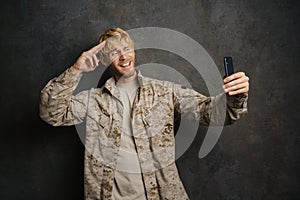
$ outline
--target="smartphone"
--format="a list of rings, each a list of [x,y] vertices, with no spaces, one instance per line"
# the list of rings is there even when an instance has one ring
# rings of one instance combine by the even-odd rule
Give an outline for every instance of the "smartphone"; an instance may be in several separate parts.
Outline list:
[[[225,77],[229,76],[234,73],[233,64],[233,62],[232,57],[228,56],[227,56],[225,57],[224,58],[224,63],[225,73]]]

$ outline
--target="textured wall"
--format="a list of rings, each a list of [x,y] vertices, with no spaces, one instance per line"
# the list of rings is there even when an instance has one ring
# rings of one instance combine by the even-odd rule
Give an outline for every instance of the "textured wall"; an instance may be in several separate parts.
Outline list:
[[[251,87],[249,103],[249,114],[235,125],[224,128],[221,138],[211,153],[203,159],[198,159],[198,152],[202,142],[206,128],[200,126],[199,133],[190,148],[177,162],[182,179],[192,200],[205,199],[265,199],[279,200],[300,198],[299,161],[299,144],[300,140],[297,125],[299,121],[299,79],[300,59],[299,55],[300,7],[299,1],[286,0],[258,1],[206,1],[202,0],[132,1],[117,0],[105,1],[96,0],[78,1],[13,0],[1,3],[1,53],[1,128],[0,163],[0,199],[83,199],[83,147],[74,127],[50,127],[39,119],[38,112],[39,92],[49,79],[59,74],[72,64],[80,53],[95,44],[99,33],[110,27],[118,26],[127,29],[149,26],[165,27],[179,31],[193,38],[205,48],[222,71],[222,56],[229,54],[233,56],[236,70],[243,70],[251,77]],[[188,63],[169,52],[151,51],[138,53],[140,63],[159,62],[172,66],[184,73],[189,73]],[[192,80],[194,86],[205,93],[207,89],[199,82]]]

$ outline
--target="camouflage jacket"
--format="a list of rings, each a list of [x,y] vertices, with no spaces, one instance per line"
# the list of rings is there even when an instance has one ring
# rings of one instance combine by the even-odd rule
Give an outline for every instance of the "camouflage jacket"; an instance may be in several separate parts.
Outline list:
[[[140,85],[133,104],[132,115],[133,136],[141,168],[147,199],[151,200],[164,199],[171,199],[178,200],[189,199],[179,177],[175,161],[174,112],[189,113],[203,124],[218,123],[216,119],[211,119],[212,107],[217,105],[224,93],[214,97],[207,97],[195,91],[167,81],[161,81],[144,77],[139,73],[138,78]],[[113,183],[121,137],[122,105],[120,98],[120,93],[116,87],[114,78],[109,79],[102,88],[95,88],[72,95],[79,82],[82,74],[76,75],[70,74],[67,69],[63,74],[49,81],[41,92],[40,113],[41,118],[53,126],[70,125],[78,124],[86,119],[85,154],[84,171],[85,198],[90,200],[100,199],[107,200],[112,198]],[[247,112],[247,96],[240,98],[227,96],[227,104],[226,123],[231,123]]]

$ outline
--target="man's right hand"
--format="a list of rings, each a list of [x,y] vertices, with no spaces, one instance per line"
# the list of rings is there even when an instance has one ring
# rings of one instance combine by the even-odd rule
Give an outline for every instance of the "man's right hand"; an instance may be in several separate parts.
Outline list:
[[[74,74],[83,72],[87,72],[94,71],[99,64],[99,60],[96,55],[105,45],[105,41],[104,41],[100,43],[87,51],[83,52],[81,55],[74,64],[69,68],[69,72]]]

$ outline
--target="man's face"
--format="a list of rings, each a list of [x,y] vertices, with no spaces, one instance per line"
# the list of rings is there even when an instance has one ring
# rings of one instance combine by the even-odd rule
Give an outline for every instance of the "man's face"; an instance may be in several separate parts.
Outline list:
[[[131,45],[125,42],[115,44],[113,49],[108,53],[108,58],[110,61],[110,66],[113,70],[114,74],[118,80],[121,78],[128,78],[133,76],[136,74],[135,67],[135,54],[133,45]]]

